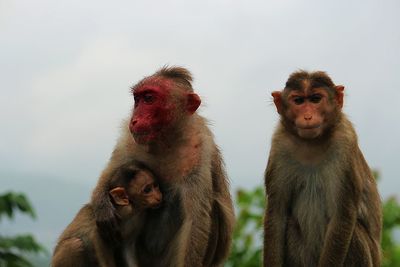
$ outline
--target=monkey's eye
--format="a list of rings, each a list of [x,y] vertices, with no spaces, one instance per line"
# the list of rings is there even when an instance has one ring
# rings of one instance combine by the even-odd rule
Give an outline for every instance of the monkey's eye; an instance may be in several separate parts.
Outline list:
[[[321,101],[322,97],[320,94],[314,94],[310,96],[309,99],[312,103],[319,103]]]
[[[143,99],[144,103],[149,104],[153,103],[155,98],[153,94],[149,93],[145,93],[143,96]]]
[[[152,185],[146,185],[144,189],[143,190],[144,193],[147,194],[151,192],[153,188]]]
[[[139,102],[139,97],[136,95],[134,95],[134,102],[135,106],[137,106]]]
[[[296,105],[300,105],[304,103],[304,97],[295,97],[294,96],[293,101]]]

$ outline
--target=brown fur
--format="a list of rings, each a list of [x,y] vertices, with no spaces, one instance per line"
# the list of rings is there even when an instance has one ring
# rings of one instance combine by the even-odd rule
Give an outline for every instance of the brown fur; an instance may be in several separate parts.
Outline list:
[[[144,163],[157,174],[162,176],[161,185],[164,197],[164,205],[158,210],[150,212],[137,244],[140,266],[172,266],[176,267],[187,266],[220,266],[227,257],[229,252],[234,221],[233,208],[228,182],[220,153],[214,141],[205,119],[195,113],[187,115],[182,112],[183,108],[179,105],[182,92],[192,92],[191,83],[191,75],[185,68],[164,68],[139,82],[133,89],[147,84],[167,83],[173,90],[174,99],[169,99],[178,105],[174,126],[163,131],[163,139],[149,144],[137,144],[128,128],[129,120],[123,123],[121,136],[116,145],[109,162],[101,176],[92,197],[92,202],[95,207],[96,219],[105,233],[115,230],[115,216],[106,193],[109,187],[110,173],[119,165],[127,161],[134,160]]]
[[[93,205],[89,204],[85,205],[78,213],[74,219],[67,227],[62,234],[59,239],[54,252],[51,265],[55,267],[118,267],[127,266],[131,267],[136,266],[136,257],[133,250],[135,239],[143,225],[146,214],[146,209],[154,207],[159,204],[160,199],[160,193],[156,187],[152,192],[144,194],[141,190],[145,184],[154,184],[154,178],[148,170],[139,169],[131,164],[127,164],[117,169],[112,176],[112,186],[121,190],[126,193],[124,197],[128,200],[127,204],[115,204],[119,220],[120,233],[121,235],[116,243],[110,243],[103,239],[96,224]],[[113,196],[112,189],[109,193]]]
[[[335,92],[333,84],[325,73],[319,72],[315,73],[299,72],[291,75],[282,94],[283,107],[280,111],[281,122],[274,134],[268,163],[265,175],[265,181],[268,203],[265,215],[264,266],[321,266],[380,266],[380,244],[382,219],[380,199],[374,178],[358,146],[357,137],[352,125],[341,111],[341,103],[337,103],[336,94],[340,94],[340,90]],[[285,98],[290,90],[310,90],[302,87],[315,84],[326,89],[332,97],[328,102],[320,102],[324,105],[336,106],[335,108],[327,107],[330,111],[326,116],[334,116],[325,122],[325,131],[318,137],[309,139],[300,137],[293,128],[295,125],[285,117],[293,105]],[[279,104],[276,93],[274,102]]]
[[[105,242],[99,235],[91,205],[87,204],[82,208],[68,227],[64,231],[60,237],[53,254],[51,266],[54,267],[69,267],[73,266],[82,267],[93,267],[97,266],[102,267],[116,267],[114,259],[114,248]]]

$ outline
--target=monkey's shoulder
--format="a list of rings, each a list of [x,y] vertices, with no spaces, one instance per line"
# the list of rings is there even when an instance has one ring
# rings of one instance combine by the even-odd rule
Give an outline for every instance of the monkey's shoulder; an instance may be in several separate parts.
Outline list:
[[[95,217],[93,208],[91,204],[86,204],[81,208],[72,221],[67,227],[64,231],[60,238],[60,240],[71,238],[80,238],[84,237],[86,238],[90,238],[94,235],[97,230]]]
[[[58,266],[56,267],[77,265],[78,266],[83,266],[82,264],[86,264],[85,266],[93,266],[88,264],[94,262],[95,262],[93,251],[93,244],[100,241],[92,208],[90,204],[87,204],[81,208],[77,214],[61,235],[55,248],[51,266]]]

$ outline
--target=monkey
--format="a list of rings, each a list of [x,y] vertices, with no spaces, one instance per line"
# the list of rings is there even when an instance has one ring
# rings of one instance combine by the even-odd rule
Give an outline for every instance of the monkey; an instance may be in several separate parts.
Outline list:
[[[60,237],[56,246],[52,260],[52,267],[68,267],[72,266],[83,267],[132,267],[137,266],[136,257],[133,253],[132,247],[133,247],[137,236],[144,223],[147,210],[158,208],[161,204],[162,198],[162,194],[156,181],[153,174],[147,169],[138,169],[136,164],[135,166],[127,164],[118,169],[113,176],[113,187],[109,192],[110,197],[116,210],[118,217],[121,237],[118,243],[108,243],[101,236],[96,224],[92,205],[90,203],[85,205],[78,213],[71,223],[69,224]]]
[[[265,187],[267,195],[267,204],[264,220],[264,266],[317,266],[321,267],[332,266],[380,266],[380,245],[382,222],[381,202],[374,177],[359,147],[355,130],[342,110],[344,98],[344,85],[335,85],[327,73],[321,71],[311,72],[300,70],[291,74],[283,90],[272,92],[273,101],[280,116],[280,121],[273,135],[269,157],[265,173]]]
[[[183,67],[164,66],[153,74],[142,79],[131,88],[134,99],[132,114],[122,125],[122,132],[117,142],[107,165],[101,174],[91,199],[97,223],[106,239],[117,232],[115,211],[106,192],[109,187],[110,174],[116,166],[132,160],[143,163],[155,172],[160,177],[160,185],[164,197],[161,209],[151,211],[135,246],[139,256],[139,266],[171,266],[175,267],[188,266],[220,266],[227,257],[230,249],[234,220],[233,204],[229,190],[229,183],[220,151],[208,126],[208,122],[196,112],[201,103],[201,99],[193,90],[191,73]]]
[[[161,206],[162,194],[153,174],[147,169],[142,167],[142,169],[138,171],[134,168],[130,167],[131,168],[121,168],[125,171],[125,175],[118,175],[124,177],[135,177],[133,181],[132,178],[127,184],[125,179],[123,186],[119,186],[112,189],[109,193],[112,200],[115,205],[117,214],[120,221],[120,228],[122,239],[122,250],[124,260],[129,267],[137,266],[137,257],[134,249],[136,240],[139,233],[143,227],[148,210],[153,210],[158,208]],[[121,266],[121,263],[116,266]]]

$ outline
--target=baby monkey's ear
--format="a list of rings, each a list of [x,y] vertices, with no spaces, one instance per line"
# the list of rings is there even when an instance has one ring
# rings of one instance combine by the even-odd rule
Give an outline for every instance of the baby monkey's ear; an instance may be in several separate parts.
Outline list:
[[[129,204],[129,200],[125,190],[123,187],[118,187],[111,189],[109,192],[110,195],[113,199],[115,204],[122,206],[130,205]]]

